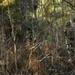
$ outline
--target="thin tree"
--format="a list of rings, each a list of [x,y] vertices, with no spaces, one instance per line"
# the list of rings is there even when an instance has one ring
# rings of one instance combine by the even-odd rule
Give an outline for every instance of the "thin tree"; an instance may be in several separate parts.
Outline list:
[[[12,17],[11,18],[11,14],[9,4],[9,0],[8,1],[8,16],[10,21],[12,32],[11,32],[14,44],[13,43],[14,47],[14,54],[15,66],[16,71],[15,75],[17,75],[17,56],[16,49],[17,51],[16,46],[16,38],[14,26],[14,21]]]

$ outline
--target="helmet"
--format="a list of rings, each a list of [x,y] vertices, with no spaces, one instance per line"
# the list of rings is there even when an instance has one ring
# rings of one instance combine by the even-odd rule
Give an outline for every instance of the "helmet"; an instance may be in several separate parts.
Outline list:
[[[69,21],[67,22],[66,23],[66,27],[72,27],[71,22]]]

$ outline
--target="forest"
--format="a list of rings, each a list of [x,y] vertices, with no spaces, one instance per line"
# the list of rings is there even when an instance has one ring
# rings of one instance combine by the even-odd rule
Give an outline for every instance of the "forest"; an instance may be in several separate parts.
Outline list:
[[[0,0],[0,75],[75,75],[75,0]]]

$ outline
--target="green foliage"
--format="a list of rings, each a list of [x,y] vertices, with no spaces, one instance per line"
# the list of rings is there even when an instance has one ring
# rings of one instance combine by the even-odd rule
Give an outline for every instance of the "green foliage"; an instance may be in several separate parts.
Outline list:
[[[0,0],[0,2],[1,4],[3,0]]]
[[[54,1],[50,0],[36,0],[33,2],[33,6],[31,0],[26,0],[26,2],[24,6],[24,8],[27,8],[22,10],[25,10],[25,12],[23,16],[22,16],[21,3],[25,3],[24,2],[20,0],[4,0],[3,1],[1,0],[2,5],[0,5],[1,11],[3,7],[3,12],[0,12],[0,14],[4,13],[3,14],[4,17],[8,17],[8,7],[9,7],[11,15],[11,16],[13,19],[15,23],[15,27],[16,26],[20,23],[17,23],[18,20],[21,21],[22,21],[22,17],[26,17],[25,18],[25,21],[26,25],[30,27],[32,30],[32,24],[35,28],[34,29],[36,33],[38,25],[39,27],[38,29],[43,32],[40,33],[40,35],[41,35],[45,33],[46,29],[46,27],[49,27],[47,23],[45,23],[49,21],[53,22],[54,27],[56,26],[55,21],[56,21],[60,22],[61,20],[61,24],[63,19],[64,21],[68,20],[73,16],[70,16],[75,14],[70,12],[72,11],[69,5],[65,2],[62,3],[61,0],[52,0]],[[10,21],[7,21],[10,19],[6,20],[5,21],[6,25],[10,27]],[[36,10],[33,9],[35,4],[36,2],[37,8]],[[30,34],[31,35],[32,35],[32,31],[30,31],[28,30]],[[50,37],[51,36],[47,36],[46,39],[49,39]],[[39,21],[41,23],[36,23]],[[8,2],[8,1],[9,1],[9,5]],[[17,21],[15,21],[16,19]]]

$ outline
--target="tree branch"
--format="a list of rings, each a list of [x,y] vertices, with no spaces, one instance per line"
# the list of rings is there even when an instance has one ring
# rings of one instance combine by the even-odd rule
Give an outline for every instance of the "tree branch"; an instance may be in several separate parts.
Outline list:
[[[63,1],[65,2],[69,5],[71,9],[75,11],[75,5],[74,5],[70,2],[66,0]]]

